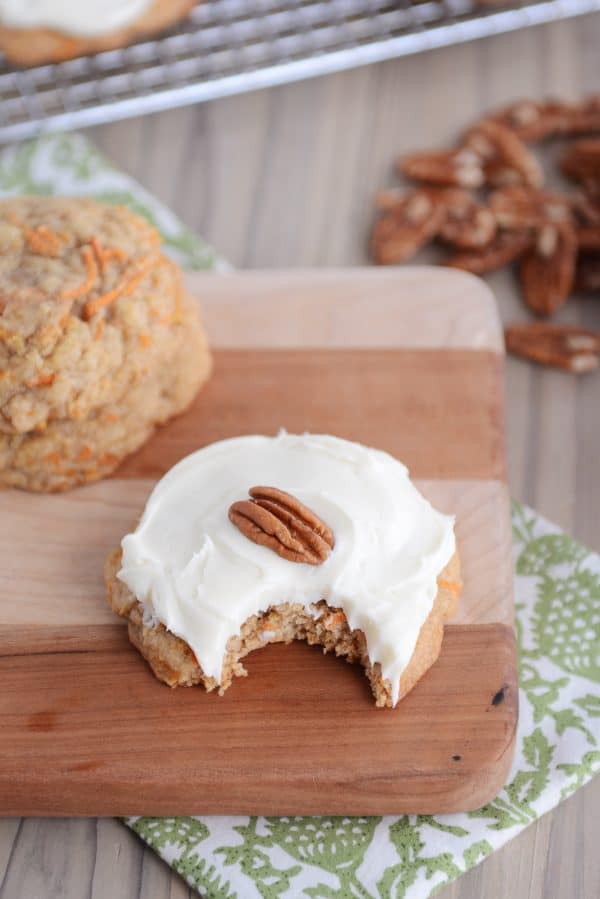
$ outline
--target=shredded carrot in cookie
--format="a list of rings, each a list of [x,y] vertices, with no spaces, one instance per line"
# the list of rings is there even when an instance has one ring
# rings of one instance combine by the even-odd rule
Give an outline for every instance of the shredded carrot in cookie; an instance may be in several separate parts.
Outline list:
[[[325,619],[324,624],[326,628],[331,629],[339,625],[344,623],[345,619],[345,615],[343,611],[339,610],[336,612],[332,613]]]
[[[461,590],[460,585],[448,581],[442,580],[438,580],[437,583],[439,588],[445,589],[454,594],[459,595]]]
[[[59,299],[64,300],[73,300],[89,292],[96,285],[98,278],[98,268],[94,253],[91,246],[87,245],[82,248],[81,254],[86,268],[86,278],[81,284],[61,294]]]
[[[146,348],[150,346],[153,342],[151,336],[147,334],[143,333],[139,335],[138,340],[139,344],[142,348]]]
[[[60,453],[57,450],[48,454],[44,457],[46,461],[48,461],[52,463],[55,469],[61,468],[62,460]]]
[[[94,340],[97,341],[101,339],[103,333],[104,327],[104,322],[101,320],[97,322],[94,333]]]
[[[29,228],[22,226],[25,239],[32,252],[38,255],[52,257],[56,257],[60,255],[63,248],[63,237],[45,225],[41,225],[35,228]]]
[[[99,464],[103,466],[111,466],[115,465],[118,461],[118,457],[110,453],[107,453],[101,456],[99,460]]]
[[[110,304],[114,301],[122,296],[126,296],[132,293],[145,277],[152,266],[156,261],[156,256],[152,253],[144,257],[136,264],[131,266],[129,272],[125,272],[122,278],[113,289],[90,300],[85,307],[85,315],[87,319],[91,318],[98,310]]]
[[[34,254],[49,257],[59,257],[64,246],[62,245],[68,241],[69,236],[63,232],[57,232],[45,225],[41,225],[34,228],[29,228],[18,217],[13,211],[6,216],[8,221],[22,232],[24,238],[30,249]]]
[[[116,247],[108,248],[105,251],[104,257],[106,261],[110,261],[111,259],[115,259],[119,261],[123,261],[127,258],[127,254],[123,249]]]
[[[99,239],[94,236],[90,239],[90,244],[95,255],[99,270],[101,274],[104,274],[106,261],[105,252],[106,252]]]
[[[101,274],[104,274],[107,264],[112,260],[124,261],[126,258],[126,253],[119,247],[105,248],[97,237],[91,237],[90,244],[95,254],[96,258]]]
[[[76,401],[70,404],[70,415],[72,419],[76,420],[80,420],[83,418],[84,412],[80,404]]]
[[[102,417],[103,422],[113,423],[118,421],[119,420],[119,416],[115,414],[111,413],[105,413]]]
[[[31,388],[45,386],[50,386],[54,382],[55,378],[55,373],[48,373],[50,374],[40,375],[33,380],[27,383],[27,386]]]
[[[161,314],[157,309],[151,308],[149,312],[150,317],[156,320],[161,326],[165,326],[171,324],[174,320],[174,316],[171,314]]]
[[[78,457],[79,461],[86,461],[90,459],[92,455],[92,451],[89,446],[85,445],[81,450]]]

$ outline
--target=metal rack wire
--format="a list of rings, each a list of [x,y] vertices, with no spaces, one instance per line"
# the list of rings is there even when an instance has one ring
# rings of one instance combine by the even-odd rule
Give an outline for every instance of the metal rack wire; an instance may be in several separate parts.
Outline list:
[[[160,38],[141,42],[126,48],[56,64],[18,70],[0,64],[0,142],[26,138],[44,131],[71,129],[216,98],[340,70],[600,10],[600,0],[411,0],[244,0],[209,0],[196,6],[189,19]]]

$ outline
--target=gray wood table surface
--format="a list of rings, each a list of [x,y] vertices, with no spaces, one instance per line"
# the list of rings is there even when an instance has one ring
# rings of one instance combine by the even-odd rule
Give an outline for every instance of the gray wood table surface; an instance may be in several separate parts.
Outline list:
[[[392,161],[399,151],[444,145],[482,111],[522,96],[560,95],[574,98],[600,89],[600,14],[292,85],[98,128],[89,133],[102,149],[177,212],[190,227],[202,234],[237,267],[347,266],[367,263],[366,238],[372,217],[372,200],[377,188],[394,183]],[[600,453],[600,373],[579,379],[510,359],[507,372],[509,481],[514,496],[528,503],[596,550],[600,550]],[[0,899],[136,899],[177,899],[190,895],[189,887],[117,820],[0,819]],[[600,895],[600,777],[522,833],[516,839],[439,894],[446,899],[597,899]],[[511,273],[503,272],[490,278],[505,322],[526,316]],[[600,303],[589,299],[571,303],[562,318],[600,329]]]

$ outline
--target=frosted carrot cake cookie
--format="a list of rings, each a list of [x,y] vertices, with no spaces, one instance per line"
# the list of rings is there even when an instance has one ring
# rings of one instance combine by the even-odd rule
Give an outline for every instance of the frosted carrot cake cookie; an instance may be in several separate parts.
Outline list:
[[[210,356],[199,317],[197,302],[186,293],[178,267],[161,252],[159,232],[127,208],[102,204],[90,199],[26,197],[0,201],[0,484],[41,491],[61,490],[99,478],[111,472],[127,454],[138,448],[158,425],[187,406],[210,371]]]
[[[18,65],[35,65],[59,61],[78,56],[122,47],[138,39],[156,34],[185,17],[198,0],[0,0],[0,48],[10,61]]]
[[[269,643],[303,639],[364,666],[377,706],[396,706],[439,656],[445,619],[454,612],[462,586],[452,517],[437,512],[413,486],[405,466],[386,453],[331,436],[281,434],[276,437],[246,436],[211,444],[180,461],[153,489],[137,527],[107,559],[105,572],[109,604],[116,613],[127,618],[130,640],[147,660],[158,678],[171,686],[201,684],[208,690],[226,691],[234,677],[246,674],[241,661],[246,654]]]

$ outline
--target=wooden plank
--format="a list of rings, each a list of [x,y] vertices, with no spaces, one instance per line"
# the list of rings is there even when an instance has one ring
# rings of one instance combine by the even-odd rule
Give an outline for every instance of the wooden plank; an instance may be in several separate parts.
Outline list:
[[[5,494],[3,508],[12,525],[4,540],[5,550],[0,558],[0,655],[57,650],[64,651],[109,649],[119,637],[124,623],[115,617],[105,601],[102,571],[105,556],[134,524],[154,484],[152,480],[110,480],[52,498],[51,502],[38,496],[16,491]],[[417,481],[417,486],[442,511],[455,514],[465,587],[454,623],[486,623],[498,621],[512,623],[511,540],[507,489],[497,481]],[[36,553],[24,552],[22,547],[36,545]]]
[[[466,301],[454,282],[443,305],[443,279],[428,270],[409,281],[390,272],[380,297],[373,288],[367,315],[341,318],[338,347],[291,346],[285,311],[272,304],[284,276],[253,275],[251,292],[242,291],[243,277],[206,278],[206,285],[231,292],[228,315],[239,324],[239,339],[266,318],[273,330],[261,346],[217,348],[215,376],[187,413],[170,423],[122,466],[115,478],[57,497],[7,492],[3,508],[10,517],[8,550],[0,566],[0,672],[6,671],[6,691],[0,699],[0,804],[4,810],[49,814],[109,814],[256,810],[259,797],[265,812],[350,813],[468,809],[490,797],[508,767],[516,720],[516,700],[511,581],[509,517],[504,472],[502,355],[495,344],[499,328],[478,281],[464,278]],[[241,433],[274,433],[280,428],[329,432],[386,449],[406,462],[436,506],[457,514],[459,547],[467,586],[456,625],[449,629],[439,664],[397,710],[377,712],[361,672],[303,646],[269,648],[249,658],[250,678],[235,685],[222,700],[199,689],[170,691],[157,681],[126,639],[125,628],[105,605],[101,571],[104,556],[134,524],[154,481],[184,455],[210,441]],[[310,277],[288,275],[295,318],[317,325],[328,309],[342,308],[352,293],[347,277],[325,273],[312,294]],[[379,323],[379,337],[366,347],[354,346],[370,319]],[[426,309],[430,301],[436,324],[428,347]],[[489,703],[508,684],[515,701],[506,702]],[[355,282],[373,287],[379,280],[355,271]],[[473,349],[463,346],[472,327]],[[356,293],[355,304],[365,306],[365,297]]]
[[[184,415],[162,429],[137,453],[127,459],[116,473],[119,478],[158,478],[189,451],[210,442],[243,433],[275,434],[282,426],[291,432],[332,433],[386,450],[407,464],[414,478],[505,479],[503,420],[503,358],[494,353],[462,350],[323,350],[216,350],[214,376]]]
[[[304,644],[270,646],[248,659],[249,678],[239,680],[222,698],[197,689],[170,690],[156,681],[141,658],[130,648],[123,633],[121,646],[109,652],[41,654],[0,659],[3,688],[0,698],[0,802],[4,813],[34,815],[177,814],[372,814],[445,811],[476,808],[496,794],[510,764],[516,722],[517,696],[513,630],[501,625],[448,627],[440,660],[396,710],[375,710],[367,682],[361,671]]]
[[[239,273],[187,273],[186,283],[190,292],[201,300],[204,319],[212,346],[220,348],[356,348],[451,349],[488,350],[503,354],[503,342],[497,310],[491,291],[480,279],[461,271],[429,266],[408,266],[400,268],[375,269],[367,268],[256,271]]]

